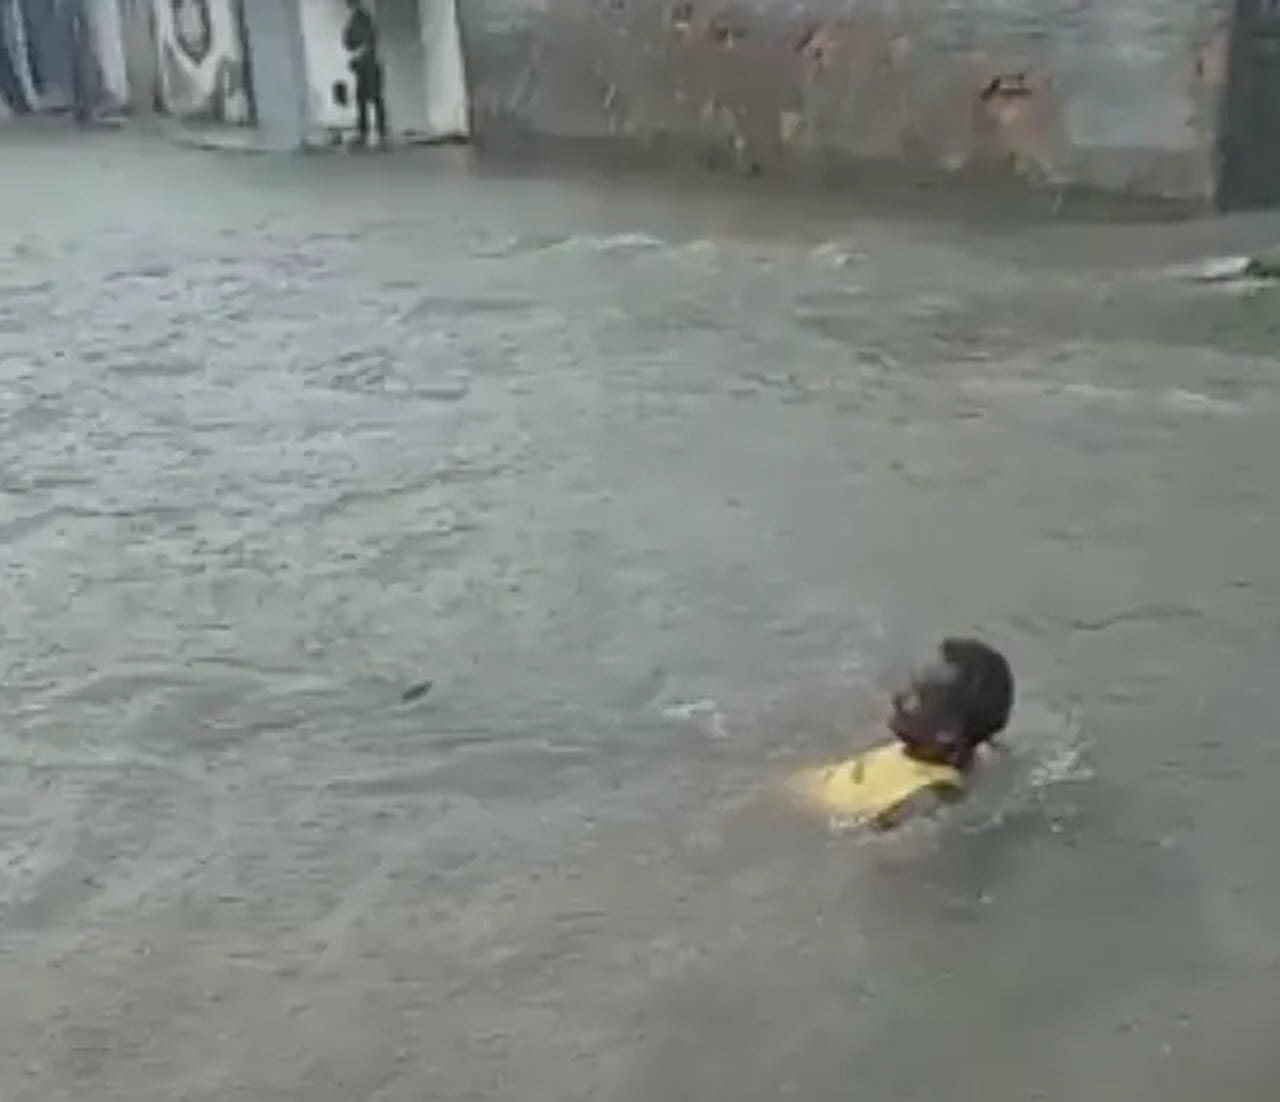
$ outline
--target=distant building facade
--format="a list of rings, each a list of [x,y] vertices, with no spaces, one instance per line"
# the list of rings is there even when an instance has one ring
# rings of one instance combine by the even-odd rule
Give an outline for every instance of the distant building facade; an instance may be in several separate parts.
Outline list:
[[[1280,0],[917,0],[910,4],[870,0],[470,0],[461,13],[477,135],[618,142],[674,150],[745,172],[815,172],[885,163],[943,174],[1003,174],[1054,187],[1072,185],[1206,202],[1248,202],[1280,199],[1280,159],[1266,151],[1280,139]]]
[[[861,0],[465,0],[369,0],[380,26],[392,128],[403,138],[614,145],[645,156],[686,158],[744,174],[853,175],[871,166],[977,179],[1011,178],[1039,186],[1125,192],[1227,207],[1280,203],[1280,0]],[[351,80],[341,42],[346,0],[0,0],[0,115],[65,109],[89,99],[96,109],[158,110],[191,120],[259,126],[284,148],[336,137],[353,122],[350,102],[334,96],[335,84]]]

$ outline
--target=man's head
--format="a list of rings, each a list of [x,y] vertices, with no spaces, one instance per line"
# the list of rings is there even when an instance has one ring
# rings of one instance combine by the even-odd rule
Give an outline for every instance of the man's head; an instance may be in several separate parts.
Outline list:
[[[907,689],[894,695],[889,727],[912,755],[924,760],[953,764],[963,768],[970,760],[976,748],[990,740],[1006,726],[1013,706],[1014,682],[1009,664],[1002,654],[979,640],[967,638],[947,638],[939,645],[936,655],[915,672]]]
[[[354,12],[358,10],[362,7],[362,0],[346,0],[348,11]]]

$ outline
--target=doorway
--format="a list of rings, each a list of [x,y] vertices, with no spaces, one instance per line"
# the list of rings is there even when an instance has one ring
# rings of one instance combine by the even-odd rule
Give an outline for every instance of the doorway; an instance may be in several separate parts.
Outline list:
[[[1221,119],[1219,205],[1228,210],[1280,204],[1280,0],[1236,0],[1230,55],[1230,71]]]
[[[457,15],[457,0],[377,0],[370,5],[378,25],[380,48],[385,69],[385,89],[392,136],[403,142],[430,142],[467,140],[469,112]],[[352,80],[341,36],[347,17],[346,0],[302,0],[302,27],[308,78],[308,116],[311,127],[333,134],[349,131],[354,125]],[[334,99],[334,86],[340,82],[347,86],[346,105]]]

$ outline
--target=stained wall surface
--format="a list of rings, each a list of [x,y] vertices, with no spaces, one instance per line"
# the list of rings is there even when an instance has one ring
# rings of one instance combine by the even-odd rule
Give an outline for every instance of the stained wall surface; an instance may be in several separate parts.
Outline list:
[[[1218,105],[1226,76],[1228,0],[918,0],[710,2],[703,0],[474,0],[461,11],[476,127],[481,136],[538,135],[675,147],[727,167],[753,172],[876,161],[940,171],[1009,173],[1032,180],[1195,198],[1212,192]]]

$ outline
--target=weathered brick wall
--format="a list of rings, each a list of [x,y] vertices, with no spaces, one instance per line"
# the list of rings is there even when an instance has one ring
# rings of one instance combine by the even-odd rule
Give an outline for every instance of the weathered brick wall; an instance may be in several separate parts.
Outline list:
[[[672,145],[747,171],[770,171],[848,161],[876,160],[950,171],[1008,171],[1039,181],[1067,182],[1183,197],[1206,197],[1212,190],[1217,103],[1225,76],[1227,0],[760,0],[473,0],[460,6],[477,133],[482,138],[509,132]]]

